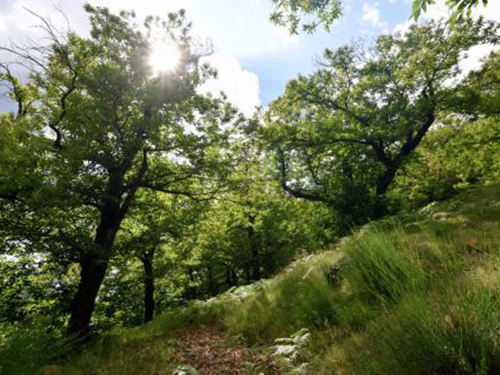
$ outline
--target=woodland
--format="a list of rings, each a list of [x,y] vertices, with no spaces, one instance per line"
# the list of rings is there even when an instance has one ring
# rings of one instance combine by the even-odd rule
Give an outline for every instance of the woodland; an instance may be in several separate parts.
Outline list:
[[[226,97],[200,93],[198,87],[218,73],[204,59],[213,49],[195,37],[186,11],[139,19],[130,10],[115,14],[105,7],[84,6],[92,29],[89,38],[56,27],[46,18],[34,13],[46,44],[0,44],[0,83],[15,110],[0,110],[0,374],[476,374],[500,373],[499,302],[500,130],[500,24],[470,15],[476,6],[488,6],[487,1],[449,0],[450,18],[439,21],[415,22],[404,32],[381,35],[372,43],[354,43],[325,50],[314,72],[289,80],[281,96],[250,117],[242,114]],[[291,33],[314,33],[317,28],[328,28],[343,15],[340,1],[271,0],[275,10],[269,21],[287,27]],[[174,68],[156,73],[149,63],[152,36],[160,33],[174,43],[181,57]],[[473,47],[494,45],[478,69],[464,74],[459,63]],[[416,20],[433,2],[414,0],[412,17]],[[297,348],[297,355],[275,354],[281,344]],[[16,75],[20,65],[26,75]]]

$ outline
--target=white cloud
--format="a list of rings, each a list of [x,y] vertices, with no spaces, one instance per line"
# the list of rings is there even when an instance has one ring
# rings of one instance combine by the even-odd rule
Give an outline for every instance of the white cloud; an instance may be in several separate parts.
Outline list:
[[[363,11],[362,19],[367,22],[373,25],[374,26],[379,26],[380,22],[380,12],[377,7],[377,4],[373,5],[372,5],[368,3],[363,3],[362,11]]]
[[[466,75],[471,71],[480,69],[482,65],[482,59],[497,48],[490,44],[484,44],[475,46],[469,49],[466,54],[463,54],[459,63],[460,70],[462,71],[462,75]]]
[[[488,44],[484,44],[471,47],[466,53],[462,54],[459,66],[462,72],[458,80],[460,80],[473,70],[478,70],[482,65],[482,59],[498,47]],[[480,5],[472,10],[472,17],[477,19],[481,16],[488,20],[500,21],[500,1],[492,1],[485,7]],[[435,4],[431,5],[423,16],[424,19],[435,20],[439,20],[443,18],[447,18],[452,14],[446,5],[444,0],[438,0]]]
[[[150,14],[163,16],[169,12],[176,11],[182,8],[188,11],[188,19],[200,17],[200,13],[206,23],[199,29],[194,29],[194,35],[205,35],[215,37],[214,42],[219,53],[207,58],[210,62],[219,72],[219,78],[206,83],[200,90],[218,95],[221,91],[225,92],[231,102],[244,113],[248,115],[254,111],[254,107],[260,105],[259,92],[259,79],[256,74],[244,69],[238,61],[238,48],[255,49],[254,53],[266,51],[284,50],[299,43],[298,37],[291,36],[284,30],[276,28],[269,24],[266,16],[257,30],[249,31],[253,21],[251,17],[242,15],[241,24],[231,35],[227,35],[227,30],[223,22],[216,22],[214,16],[206,17],[206,2],[199,0],[128,0],[88,0],[91,5],[108,7],[114,12],[124,9],[132,9],[136,12],[139,24],[145,16]],[[66,20],[57,12],[52,0],[11,0],[8,7],[0,0],[5,10],[0,12],[0,38],[8,43],[9,38],[21,44],[29,38],[36,39],[40,37],[40,30],[34,27],[39,21],[27,12],[26,7],[45,17],[49,15],[57,27],[66,27]],[[72,28],[81,34],[86,35],[89,30],[88,19],[82,7],[84,0],[59,0],[59,4],[70,20]],[[226,40],[221,50],[218,35],[226,35]],[[241,31],[253,44],[250,46],[239,36]],[[204,31],[208,30],[212,31],[215,24],[217,29],[214,35]],[[254,36],[260,36],[260,41],[255,40]],[[255,9],[254,12],[261,12],[261,9]],[[265,26],[267,33],[261,31]],[[197,25],[199,20],[195,20],[194,24]],[[231,21],[240,22],[233,18]],[[214,8],[214,13],[219,9]]]
[[[395,25],[393,29],[393,33],[396,33],[405,34],[414,23],[415,25],[415,21],[411,20],[407,20]]]
[[[88,29],[88,23],[82,9],[82,4],[75,2],[69,2],[61,4],[55,4],[49,1],[32,0],[12,1],[7,11],[0,12],[0,33],[5,35],[2,35],[2,39],[11,39],[17,42],[22,42],[29,38],[36,40],[41,36],[40,30],[37,26],[42,22],[36,16],[29,13],[32,12],[42,17],[50,19],[50,21],[56,28],[61,29],[67,28],[69,19],[71,28],[78,30],[81,33],[85,33]]]
[[[283,47],[294,46],[298,46],[300,43],[300,39],[299,35],[295,34],[290,34],[289,30],[285,27],[281,26],[274,26],[273,24],[273,30],[272,28],[273,34],[276,38],[277,36],[278,44],[279,44]]]
[[[447,18],[451,15],[450,14],[449,8],[445,5],[445,1],[443,0],[437,0],[436,2],[428,7],[426,12],[422,15],[424,19],[431,20],[439,20],[443,18]]]
[[[139,17],[139,19],[149,15],[155,15],[164,16],[168,13],[177,11],[183,9],[189,10],[194,8],[199,4],[200,0],[143,0],[139,1],[135,0],[88,0],[91,5],[105,6],[114,11],[119,11],[123,9],[133,9]]]
[[[368,3],[363,3],[362,12],[363,10],[362,20],[378,28],[382,29],[382,33],[387,34],[389,30],[386,22],[382,21],[378,7],[379,4],[377,2],[372,5]]]
[[[254,111],[256,106],[260,106],[259,91],[259,77],[254,73],[244,69],[240,64],[237,59],[231,56],[219,54],[215,54],[207,58],[207,62],[218,70],[218,77],[207,82],[199,89],[200,93],[211,93],[215,95],[219,95],[221,91],[226,94],[230,102],[246,115],[251,115]]]

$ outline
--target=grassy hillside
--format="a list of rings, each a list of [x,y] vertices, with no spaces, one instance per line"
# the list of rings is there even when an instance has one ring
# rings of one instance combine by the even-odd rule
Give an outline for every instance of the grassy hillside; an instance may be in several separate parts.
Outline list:
[[[452,200],[433,204],[413,214],[390,218],[365,226],[329,251],[299,260],[273,279],[232,290],[216,298],[171,311],[140,328],[115,331],[62,360],[53,360],[39,372],[49,374],[116,374],[159,375],[170,374],[179,365],[191,365],[204,374],[285,374],[500,374],[500,300],[498,296],[500,285],[500,186],[471,187]],[[31,337],[16,337],[19,343],[0,353],[4,374],[32,373],[32,358],[48,350],[37,345],[35,330]]]

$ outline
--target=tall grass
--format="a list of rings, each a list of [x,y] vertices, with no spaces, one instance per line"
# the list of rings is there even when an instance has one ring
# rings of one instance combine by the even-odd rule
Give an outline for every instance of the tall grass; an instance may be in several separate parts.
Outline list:
[[[312,261],[298,263],[279,276],[274,282],[256,292],[253,296],[242,303],[232,307],[224,322],[232,334],[241,335],[250,343],[267,342],[275,338],[288,336],[301,328],[307,327],[313,329],[335,324],[337,317],[336,306],[338,306],[336,288],[328,282],[326,275],[327,268],[339,258],[339,253],[330,252],[317,257]]]
[[[43,322],[37,321],[27,325],[0,325],[0,375],[33,375],[40,366],[44,357],[48,354],[46,350],[51,340],[50,336],[47,332],[46,326]]]
[[[452,295],[449,290],[447,296],[438,301],[423,296],[411,295],[402,302],[396,310],[373,322],[368,329],[361,344],[351,345],[348,351],[349,372],[355,374],[406,374],[410,375],[433,374],[447,375],[464,374],[491,375],[500,373],[499,322],[500,304],[493,292],[486,290],[458,290],[454,287]]]
[[[347,247],[348,267],[346,271],[346,277],[356,290],[374,299],[396,301],[409,291],[426,289],[426,274],[417,253],[409,245],[409,240],[399,225],[389,231],[376,228],[369,230]]]
[[[222,325],[233,335],[245,338],[248,344],[271,344],[277,337],[288,337],[301,328],[308,327],[313,337],[308,349],[309,373],[318,374],[340,373],[357,375],[376,374],[487,375],[500,373],[500,299],[496,296],[500,288],[499,275],[500,253],[498,249],[500,224],[491,220],[499,205],[486,211],[480,204],[463,206],[450,202],[454,212],[435,219],[414,215],[370,224],[350,237],[335,249],[297,262],[272,279],[244,289],[244,293],[227,293],[210,302],[194,302],[188,306],[171,310],[141,328],[112,330],[81,353],[62,362],[64,369],[63,374],[80,375],[91,373],[96,375],[169,373],[175,364],[176,341],[175,331],[184,327],[194,328],[209,324]],[[33,374],[38,359],[44,356],[42,349],[47,341],[44,331],[35,327],[29,331],[20,330],[0,337],[0,374]],[[328,266],[341,261],[340,283],[331,284],[326,276]]]

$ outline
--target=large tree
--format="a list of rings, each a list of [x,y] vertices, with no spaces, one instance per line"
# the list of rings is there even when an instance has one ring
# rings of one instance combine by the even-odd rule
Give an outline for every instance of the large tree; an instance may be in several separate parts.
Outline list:
[[[397,172],[412,153],[438,118],[456,110],[457,100],[456,81],[461,74],[459,62],[462,55],[473,46],[485,43],[497,43],[499,38],[499,24],[470,20],[451,30],[445,24],[432,22],[420,26],[414,25],[404,34],[386,35],[379,37],[373,48],[367,49],[358,44],[341,47],[335,52],[327,50],[317,71],[308,76],[300,76],[289,83],[283,96],[271,104],[267,114],[268,124],[264,131],[271,148],[276,149],[282,188],[292,196],[327,203],[346,215],[350,222],[364,222],[368,217],[382,215],[384,197]]]
[[[132,12],[111,13],[105,8],[96,8],[85,5],[91,24],[90,37],[82,37],[73,32],[56,30],[48,20],[40,19],[48,45],[18,46],[4,46],[1,51],[10,53],[9,62],[3,64],[2,82],[10,88],[11,97],[18,105],[17,113],[1,115],[0,130],[16,141],[7,145],[1,156],[11,164],[0,167],[0,195],[6,208],[3,217],[16,216],[16,222],[30,222],[29,228],[35,228],[29,239],[23,238],[22,224],[10,239],[23,242],[25,247],[34,246],[36,236],[66,238],[66,254],[80,265],[80,283],[70,306],[69,332],[81,332],[88,329],[98,292],[114,250],[115,239],[140,189],[149,189],[196,199],[208,199],[221,187],[228,155],[219,152],[227,137],[222,124],[232,122],[234,110],[221,101],[198,95],[196,89],[214,72],[200,60],[209,51],[194,41],[183,12],[168,15],[166,20],[149,17],[143,27],[137,26]],[[178,47],[182,56],[175,70],[154,74],[147,59],[153,45],[152,38],[159,35]],[[23,85],[13,76],[10,67],[13,61],[30,70],[29,80]],[[37,232],[32,217],[43,219],[44,232]],[[50,247],[40,247],[38,251],[52,251]],[[23,214],[13,215],[22,206]]]

